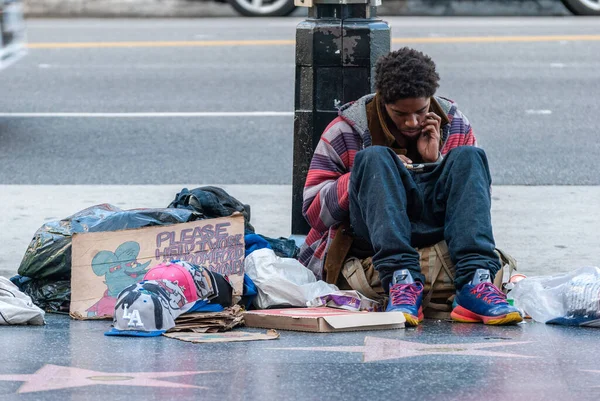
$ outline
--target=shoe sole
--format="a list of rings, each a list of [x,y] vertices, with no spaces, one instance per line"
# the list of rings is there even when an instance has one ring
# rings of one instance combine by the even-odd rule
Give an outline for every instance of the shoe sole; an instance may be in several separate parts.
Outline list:
[[[424,320],[424,316],[421,314],[417,317],[408,313],[403,313],[404,316],[406,321],[405,324],[408,326],[416,326]]]
[[[476,314],[460,306],[456,306],[451,313],[451,318],[455,321],[465,323],[481,323],[488,325],[507,325],[520,323],[524,320],[519,312],[513,312],[499,316],[485,316]]]

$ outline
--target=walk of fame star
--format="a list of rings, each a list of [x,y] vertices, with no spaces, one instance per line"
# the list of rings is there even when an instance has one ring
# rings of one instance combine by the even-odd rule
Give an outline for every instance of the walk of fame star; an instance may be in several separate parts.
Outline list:
[[[535,358],[530,356],[495,351],[481,350],[484,348],[525,344],[531,342],[509,342],[505,341],[497,342],[471,343],[443,344],[429,344],[366,336],[364,346],[347,346],[313,347],[275,348],[273,349],[286,350],[321,351],[336,352],[354,352],[363,354],[363,362],[368,362],[397,359],[416,356],[433,355],[462,355],[496,357],[504,357]]]
[[[170,372],[146,372],[126,373],[104,372],[49,364],[45,365],[33,374],[24,374],[0,375],[0,381],[22,381],[24,382],[16,393],[24,393],[44,391],[104,384],[126,386],[154,387],[187,388],[205,389],[208,387],[203,387],[185,384],[156,380],[154,379],[179,376],[209,373],[214,373],[214,371],[192,371]]]
[[[584,370],[582,369],[581,371],[585,372],[598,373],[600,374],[600,370]],[[600,386],[594,386],[591,388],[600,388]]]

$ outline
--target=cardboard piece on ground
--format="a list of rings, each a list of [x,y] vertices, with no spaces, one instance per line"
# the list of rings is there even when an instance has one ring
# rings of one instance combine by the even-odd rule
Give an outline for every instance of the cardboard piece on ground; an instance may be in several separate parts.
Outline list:
[[[221,312],[208,312],[198,313],[196,312],[183,314],[176,319],[176,326],[170,329],[168,333],[179,332],[210,333],[215,333],[230,330],[239,325],[243,324],[243,313],[239,304],[227,309]]]
[[[240,331],[236,331],[221,333],[205,333],[183,332],[170,332],[162,334],[165,336],[183,341],[195,343],[205,343],[228,342],[250,341],[263,340],[271,340],[279,338],[279,333],[274,330],[269,330],[265,333],[257,333]]]
[[[234,298],[242,295],[244,271],[244,220],[241,213],[230,217],[200,220],[192,222],[118,231],[74,234],[72,240],[72,267],[70,315],[77,319],[96,319],[109,318],[113,316],[116,298],[121,291],[131,285],[142,280],[147,271],[158,264],[176,259],[183,260],[202,266],[221,274],[227,275],[233,288]]]
[[[401,312],[355,312],[325,307],[317,308],[300,308],[278,309],[251,311],[244,314],[245,326],[250,327],[313,332],[331,332],[377,330],[404,328],[405,317]]]

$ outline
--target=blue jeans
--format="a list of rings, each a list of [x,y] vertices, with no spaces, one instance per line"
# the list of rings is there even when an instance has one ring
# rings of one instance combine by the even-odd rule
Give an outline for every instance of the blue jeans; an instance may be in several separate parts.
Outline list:
[[[470,281],[476,269],[481,268],[489,269],[493,277],[500,268],[499,259],[494,252],[495,246],[491,223],[491,178],[486,155],[482,149],[469,146],[463,146],[451,150],[433,171],[424,173],[409,172],[392,149],[381,146],[372,146],[356,153],[350,180],[349,196],[350,200],[350,220],[354,235],[372,248],[374,266],[379,273],[383,287],[387,290],[394,271],[401,269],[409,269],[415,280],[424,282],[424,277],[421,273],[417,248],[432,245],[443,240],[447,242],[451,259],[456,268],[455,283],[457,290]]]

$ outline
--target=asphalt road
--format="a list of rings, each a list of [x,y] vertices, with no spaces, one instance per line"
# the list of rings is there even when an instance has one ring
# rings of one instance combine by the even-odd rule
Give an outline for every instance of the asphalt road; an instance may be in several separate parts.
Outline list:
[[[0,184],[167,184],[190,183],[239,184],[291,184],[292,170],[294,75],[294,34],[299,18],[267,19],[226,18],[189,20],[29,20],[29,42],[34,45],[27,57],[0,74]],[[597,133],[597,120],[600,107],[600,41],[597,18],[411,18],[386,18],[392,27],[394,49],[406,44],[429,53],[437,62],[443,82],[438,93],[456,100],[472,122],[481,146],[487,150],[495,184],[558,185],[600,185],[600,146]],[[206,115],[167,117],[149,114],[139,117],[89,117],[94,113],[248,112],[285,112],[268,116]],[[519,36],[519,40],[486,42],[477,37]],[[279,40],[283,43],[251,45],[238,42],[252,40]],[[597,35],[584,40],[559,38],[565,35]],[[195,41],[202,43],[187,47],[164,42]],[[53,113],[85,113],[78,117],[53,117]],[[465,42],[444,42],[453,37],[472,37]],[[124,48],[113,42],[145,42]],[[432,43],[415,43],[415,38],[432,38]],[[69,48],[65,43],[95,43]],[[553,40],[534,38],[549,35],[560,36]],[[22,117],[12,113],[39,113]]]

